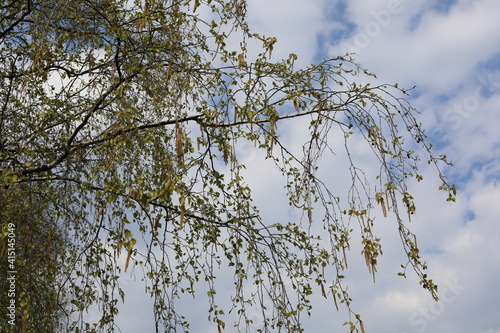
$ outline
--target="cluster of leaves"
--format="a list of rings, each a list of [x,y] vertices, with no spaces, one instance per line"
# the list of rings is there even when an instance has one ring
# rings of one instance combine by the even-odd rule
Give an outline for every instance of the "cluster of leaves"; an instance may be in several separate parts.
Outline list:
[[[38,295],[50,302],[56,302],[61,316],[53,321],[71,331],[114,331],[119,302],[127,299],[120,285],[121,272],[132,266],[141,266],[149,295],[153,298],[157,331],[188,330],[189,320],[176,310],[176,300],[184,295],[193,295],[201,280],[208,286],[209,319],[222,330],[229,324],[246,331],[253,325],[250,310],[260,306],[263,319],[256,331],[301,331],[300,314],[310,312],[313,289],[346,305],[353,315],[348,327],[364,330],[361,318],[350,309],[351,300],[342,282],[347,266],[347,254],[353,231],[348,222],[353,218],[359,221],[363,253],[370,272],[376,273],[377,258],[382,252],[379,238],[372,233],[371,209],[376,202],[397,221],[409,265],[415,269],[424,287],[434,293],[436,286],[426,277],[413,234],[407,228],[402,211],[412,213],[415,208],[405,182],[407,177],[421,178],[417,171],[418,157],[404,142],[404,138],[417,142],[428,154],[429,162],[437,165],[413,110],[404,98],[406,91],[392,85],[359,84],[360,79],[376,79],[346,56],[327,60],[304,69],[295,68],[296,55],[280,61],[270,61],[276,39],[251,33],[245,21],[246,3],[242,0],[157,0],[135,1],[111,0],[24,0],[2,5],[0,29],[0,187],[3,198],[19,192],[44,201],[38,219],[46,221],[47,229],[31,241],[38,250],[45,242],[54,243],[64,264],[52,259],[43,262],[58,293]],[[284,223],[264,220],[252,200],[251,190],[242,177],[243,166],[237,159],[238,142],[249,141],[274,161],[286,180],[289,204],[304,213],[304,219]],[[351,189],[345,198],[332,191],[318,176],[319,159],[332,151],[328,141],[335,128],[350,160]],[[361,134],[380,163],[380,175],[371,181],[382,190],[373,195],[371,183],[350,157],[348,141],[355,134]],[[301,116],[311,132],[299,156],[280,138],[279,124]],[[230,297],[232,307],[223,311],[215,280],[221,268],[234,273],[234,292]],[[2,210],[11,217],[1,221],[2,226],[14,218],[17,205],[11,200],[2,200]],[[262,51],[255,56],[246,46],[249,39],[263,41]],[[99,309],[100,318],[86,323],[84,314],[91,306]],[[322,238],[311,233],[310,225],[317,222],[322,227]],[[454,188],[443,181],[442,188],[454,195]],[[231,324],[225,318],[230,311],[237,319]],[[230,36],[240,37],[240,44],[232,46]],[[272,309],[265,309],[264,301],[272,301]],[[33,310],[26,320],[34,320]]]
[[[48,191],[39,189],[36,185],[29,188],[24,184],[13,188],[0,190],[0,219],[1,223],[0,240],[0,273],[1,277],[0,288],[0,301],[2,305],[0,309],[1,325],[3,332],[33,332],[37,331],[52,332],[60,331],[64,327],[62,307],[68,299],[62,294],[58,296],[59,284],[59,277],[64,268],[67,239],[63,228],[53,216],[47,216],[52,212],[45,196]],[[15,301],[16,313],[13,317],[12,312],[6,307]],[[50,204],[55,205],[56,201]]]

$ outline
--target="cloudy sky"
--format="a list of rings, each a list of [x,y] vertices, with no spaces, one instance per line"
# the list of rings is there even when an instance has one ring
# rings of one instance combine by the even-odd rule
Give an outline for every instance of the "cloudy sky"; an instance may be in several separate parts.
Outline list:
[[[374,285],[365,269],[349,272],[356,277],[351,286],[356,311],[362,314],[368,332],[420,333],[425,332],[500,333],[500,201],[500,43],[500,2],[495,0],[463,0],[447,1],[359,0],[340,1],[250,0],[250,17],[254,27],[278,38],[275,56],[285,57],[291,52],[297,53],[305,64],[348,52],[355,52],[356,60],[383,81],[409,87],[416,86],[412,96],[412,103],[422,114],[421,119],[440,153],[445,154],[454,162],[454,167],[446,170],[446,174],[459,190],[457,202],[449,205],[435,188],[438,183],[428,169],[427,184],[413,187],[418,210],[411,226],[420,238],[420,244],[430,267],[430,273],[440,287],[442,301],[435,303],[410,275],[406,280],[395,275],[401,261],[399,240],[384,227],[380,228],[385,247],[377,281]],[[308,324],[309,332],[333,332],[346,319],[327,301],[320,305]]]
[[[425,182],[412,188],[417,206],[417,211],[410,227],[420,237],[419,245],[429,266],[429,273],[440,287],[441,302],[435,303],[411,273],[406,279],[397,276],[398,268],[404,261],[401,244],[393,225],[381,223],[377,230],[382,236],[384,255],[380,260],[379,273],[374,285],[360,255],[358,264],[354,262],[350,271],[350,291],[354,301],[353,308],[362,315],[368,332],[420,333],[425,332],[484,333],[500,333],[500,162],[500,0],[351,0],[347,1],[325,0],[249,0],[249,20],[254,31],[279,39],[273,53],[273,59],[286,58],[291,51],[299,56],[299,64],[304,65],[349,52],[356,52],[355,59],[382,81],[408,87],[416,86],[410,101],[422,114],[420,118],[437,149],[437,154],[446,154],[454,163],[454,167],[445,170],[446,175],[458,188],[457,203],[446,203],[444,194],[436,190],[439,183],[431,170],[422,165]],[[345,313],[336,311],[332,302],[318,299],[313,317],[306,320],[306,332],[348,332],[341,325],[347,318]],[[255,186],[256,201],[277,215],[284,213],[275,202],[269,201],[269,193],[282,186],[262,176],[266,165],[255,162],[258,158],[248,149],[249,182]],[[150,320],[150,308],[135,309],[135,316],[143,317],[136,331],[133,326],[123,327],[123,332],[138,332]],[[217,332],[217,327],[194,327],[197,332]],[[206,313],[199,313],[204,321]]]

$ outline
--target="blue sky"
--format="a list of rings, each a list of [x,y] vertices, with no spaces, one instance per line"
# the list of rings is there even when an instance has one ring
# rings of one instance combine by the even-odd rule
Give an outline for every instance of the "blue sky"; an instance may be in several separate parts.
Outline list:
[[[348,51],[356,51],[355,59],[382,81],[406,87],[417,86],[410,101],[422,114],[420,118],[436,146],[438,154],[445,154],[454,162],[454,166],[445,170],[448,177],[457,184],[459,191],[456,204],[446,203],[444,194],[436,190],[439,183],[432,171],[422,164],[422,173],[426,181],[412,188],[417,206],[417,211],[411,226],[420,238],[420,244],[430,268],[429,273],[440,286],[442,300],[435,304],[410,273],[406,280],[397,276],[399,265],[404,262],[401,245],[394,227],[383,223],[377,228],[384,245],[384,255],[381,259],[377,283],[373,284],[360,255],[359,263],[354,262],[350,271],[350,290],[354,299],[354,309],[363,316],[367,332],[421,333],[428,332],[479,333],[500,333],[500,205],[500,19],[500,0],[413,1],[393,0],[354,0],[348,1],[304,0],[249,0],[249,18],[252,29],[259,33],[277,37],[278,41],[273,51],[273,59],[287,58],[289,53],[297,53],[301,66]],[[275,217],[287,216],[287,203],[276,202],[281,186],[271,177],[263,176],[269,166],[258,161],[258,154],[248,147],[242,147],[252,153],[247,162],[247,177],[262,211]],[[307,323],[306,332],[348,332],[341,325],[347,318],[345,313],[336,311],[332,303],[318,298],[313,316]],[[140,310],[124,309],[121,321],[125,324],[123,332],[136,332],[125,317]],[[203,324],[194,328],[194,332],[217,332],[217,328]],[[144,309],[143,326],[149,321],[148,309]],[[202,322],[207,316],[200,312]]]

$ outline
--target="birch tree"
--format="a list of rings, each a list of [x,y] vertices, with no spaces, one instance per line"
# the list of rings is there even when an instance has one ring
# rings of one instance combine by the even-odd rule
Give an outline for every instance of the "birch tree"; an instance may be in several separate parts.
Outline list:
[[[124,272],[139,271],[151,299],[157,332],[188,331],[190,322],[176,305],[186,297],[196,297],[207,304],[208,318],[220,331],[301,332],[301,317],[313,311],[311,300],[314,294],[332,299],[332,306],[346,307],[350,314],[346,320],[350,331],[364,331],[362,317],[355,311],[344,281],[348,263],[350,243],[360,242],[369,274],[375,274],[383,244],[373,231],[374,216],[381,213],[398,229],[406,259],[401,276],[412,270],[434,298],[438,288],[425,273],[426,265],[420,255],[415,236],[407,226],[415,207],[408,183],[409,179],[423,180],[418,169],[421,159],[434,166],[450,201],[454,200],[455,188],[447,183],[440,170],[447,162],[444,156],[435,156],[414,110],[406,98],[411,90],[381,82],[346,54],[301,68],[295,54],[279,61],[272,54],[278,40],[247,26],[245,0],[156,0],[134,1],[112,0],[21,0],[2,3],[0,29],[0,189],[2,198],[34,198],[22,204],[26,211],[41,201],[48,231],[30,240],[54,247],[64,260],[45,262],[57,293],[31,296],[52,298],[61,312],[55,320],[67,332],[115,332],[115,318],[127,296],[120,284]],[[275,164],[284,181],[285,199],[298,216],[296,220],[269,221],[256,205],[237,149],[246,142]],[[349,166],[344,176],[352,182],[348,191],[339,193],[321,178],[321,160],[343,155]],[[373,178],[357,166],[350,154],[351,141],[362,139],[377,164],[378,174]],[[299,120],[309,134],[300,149],[288,146],[282,135],[288,123]],[[16,217],[20,205],[6,199],[2,201],[2,241],[7,242],[8,223],[21,223]],[[25,332],[35,325],[35,309],[23,308],[18,295],[17,322]],[[216,278],[222,274],[234,277],[231,291],[217,289]],[[91,306],[100,310],[97,320],[87,322],[84,315]],[[258,328],[248,313],[256,308],[263,314]],[[27,239],[27,230],[17,227],[18,239]],[[29,262],[32,258],[18,255],[17,261]],[[194,293],[203,285],[209,291],[204,294]],[[17,330],[2,319],[2,327]]]

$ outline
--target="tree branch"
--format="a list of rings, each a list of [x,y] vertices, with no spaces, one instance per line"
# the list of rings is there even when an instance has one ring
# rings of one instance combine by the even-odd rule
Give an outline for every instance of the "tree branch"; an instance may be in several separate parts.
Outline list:
[[[31,7],[32,2],[29,0],[27,6],[27,11],[23,13],[21,17],[13,23],[6,29],[0,33],[0,39],[3,38],[19,24],[23,21],[25,17],[29,15],[33,10]]]
[[[21,175],[24,175],[48,171],[54,168],[67,158],[70,153],[74,150],[72,144],[78,134],[88,123],[93,114],[99,109],[101,108],[107,97],[121,85],[125,82],[130,80],[137,74],[133,74],[125,79],[119,81],[111,86],[96,102],[92,108],[85,117],[82,121],[76,128],[73,132],[71,136],[66,143],[66,147],[62,154],[51,162],[40,166],[30,167],[25,169],[20,172]]]
[[[25,183],[29,181],[67,181],[79,184],[80,185],[88,186],[91,190],[96,191],[100,191],[108,193],[137,202],[142,208],[143,202],[132,195],[124,193],[120,193],[115,191],[109,191],[102,187],[89,184],[80,180],[68,177],[56,176],[44,176],[42,177],[33,177],[29,179],[22,179],[18,180],[18,183]],[[194,214],[193,213],[185,212],[184,215],[191,218],[217,225],[222,226],[228,226],[230,223],[230,221],[217,221],[205,218],[205,217]],[[166,210],[173,211],[180,214],[180,210],[175,207],[169,205],[161,204],[154,201],[158,198],[152,198],[154,199],[147,200],[146,203],[153,206],[162,208]],[[247,216],[248,219],[257,217],[255,216]]]

